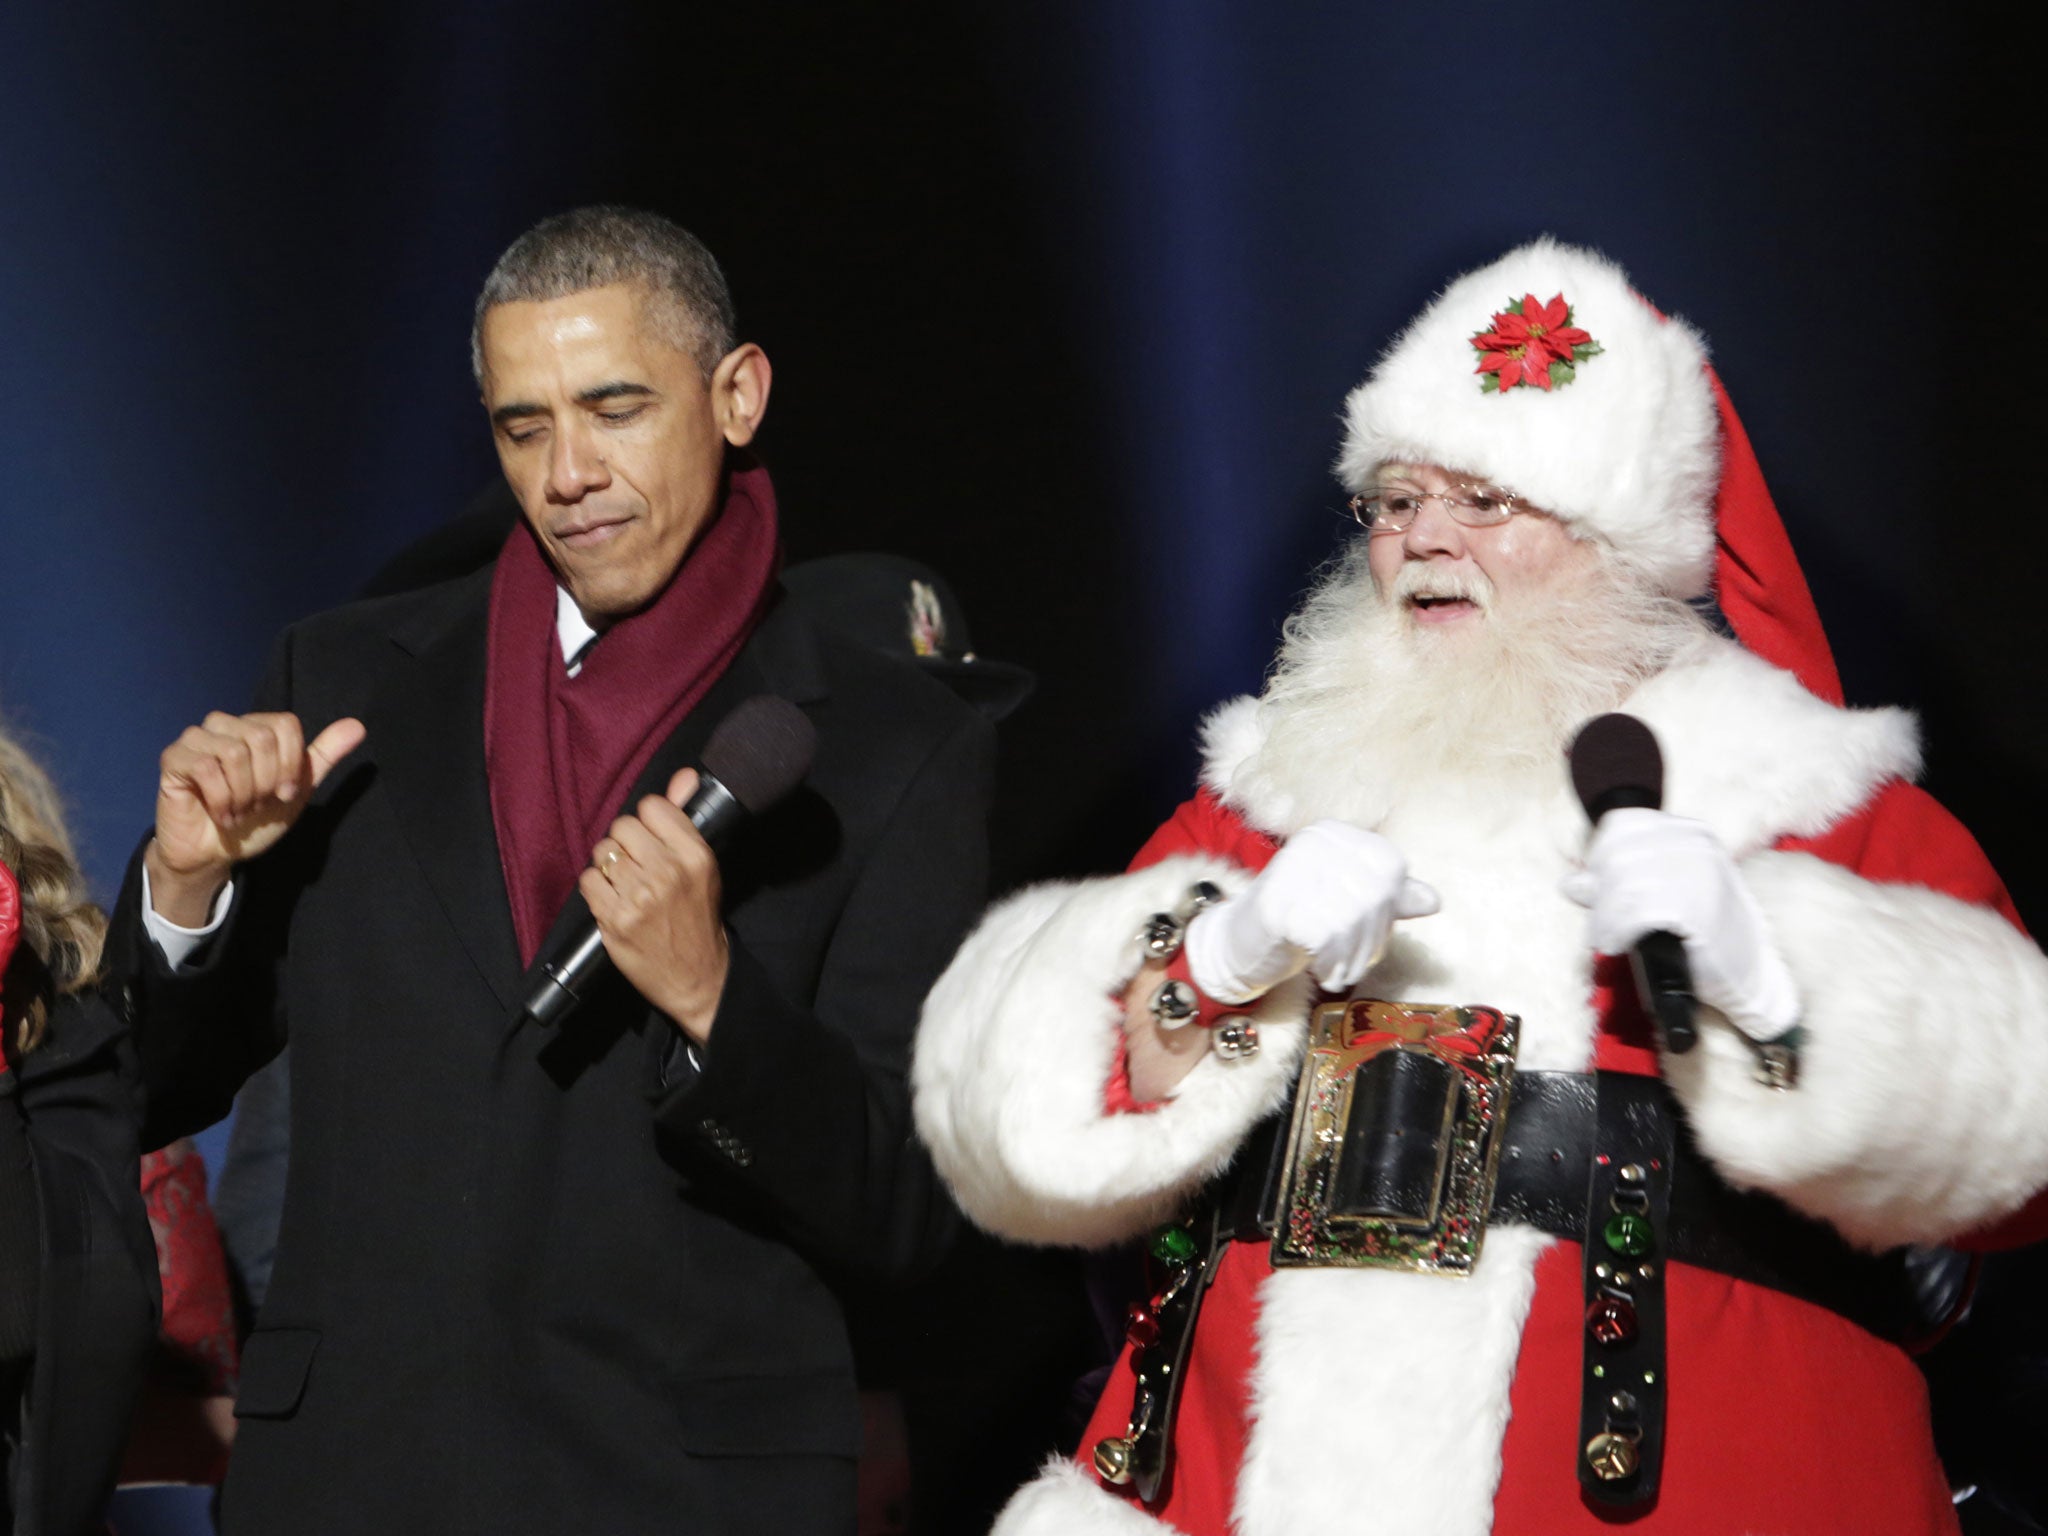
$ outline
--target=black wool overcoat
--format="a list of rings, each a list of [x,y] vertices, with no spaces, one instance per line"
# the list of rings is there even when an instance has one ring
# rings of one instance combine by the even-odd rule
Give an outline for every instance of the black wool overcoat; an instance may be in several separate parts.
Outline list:
[[[141,931],[139,857],[120,899],[113,938],[150,1098],[146,1141],[156,1143],[219,1119],[244,1078],[291,1040],[292,1150],[276,1267],[242,1367],[239,1437],[222,1503],[228,1536],[850,1531],[859,1423],[839,1282],[916,1271],[934,1258],[957,1221],[912,1131],[904,1072],[920,1002],[983,901],[992,727],[916,668],[830,636],[784,593],[708,696],[658,752],[631,803],[694,759],[716,721],[745,697],[773,691],[799,704],[817,728],[818,754],[804,785],[722,854],[732,966],[708,1049],[692,1064],[674,1027],[617,979],[557,1034],[521,1018],[531,981],[518,956],[491,815],[481,740],[489,569],[439,586],[342,608],[297,625],[282,638],[258,707],[295,710],[311,733],[347,714],[369,731],[274,850],[238,870],[225,930],[174,975]]]

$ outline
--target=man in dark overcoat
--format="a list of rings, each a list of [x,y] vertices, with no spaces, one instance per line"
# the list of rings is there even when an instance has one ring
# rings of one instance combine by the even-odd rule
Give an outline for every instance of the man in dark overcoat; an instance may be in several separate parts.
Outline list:
[[[149,1089],[151,1141],[217,1120],[242,1081],[291,1039],[292,1155],[275,1271],[246,1353],[223,1519],[230,1534],[850,1531],[859,1423],[838,1283],[915,1271],[935,1256],[955,1220],[910,1129],[903,1071],[918,1004],[982,898],[990,723],[912,667],[830,635],[779,584],[773,487],[747,453],[768,404],[769,359],[737,338],[726,284],[708,250],[662,218],[602,207],[545,220],[502,257],[477,306],[475,367],[500,459],[524,516],[490,569],[318,616],[286,631],[252,714],[211,713],[164,751],[155,828],[124,886],[113,935]],[[816,756],[800,788],[715,855],[682,812],[708,733],[736,704],[759,693],[792,700],[816,728]],[[523,1014],[542,959],[586,908],[618,973],[557,1030]]]

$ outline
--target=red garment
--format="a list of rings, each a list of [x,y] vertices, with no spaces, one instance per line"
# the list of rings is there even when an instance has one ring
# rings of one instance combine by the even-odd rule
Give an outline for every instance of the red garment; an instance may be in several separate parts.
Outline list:
[[[1838,674],[1816,607],[1745,430],[1714,368],[1706,367],[1722,429],[1722,461],[1714,512],[1717,545],[1714,590],[1722,613],[1745,648],[1795,675],[1808,691],[1835,705],[1844,701]]]
[[[775,495],[765,468],[751,466],[730,470],[723,503],[662,592],[648,607],[611,625],[588,651],[577,677],[569,678],[556,629],[557,581],[526,525],[515,528],[496,564],[489,611],[484,734],[494,825],[522,959],[530,963],[632,784],[659,747],[723,672],[760,619],[771,592],[779,554]]]
[[[1671,1399],[1661,1496],[1647,1527],[1692,1532],[1945,1532],[1957,1529],[1944,1473],[1934,1454],[1922,1377],[1904,1351],[1809,1303],[1706,1270],[1673,1264],[1667,1274]],[[1579,1497],[1575,1474],[1583,1329],[1579,1248],[1560,1240],[1537,1262],[1535,1299],[1522,1332],[1492,1528],[1502,1536],[1612,1531]],[[1206,1298],[1182,1383],[1173,1477],[1165,1503],[1152,1513],[1188,1536],[1224,1536],[1244,1455],[1260,1287],[1272,1271],[1263,1245],[1239,1242],[1230,1249]],[[1894,780],[1859,811],[1817,838],[1783,843],[1880,881],[1920,884],[2013,915],[2003,887],[1967,832],[1921,790]],[[1257,870],[1275,848],[1205,790],[1155,833],[1132,863],[1136,869],[1176,854],[1215,853]],[[1600,1067],[1643,1073],[1656,1070],[1648,1032],[1617,967],[1603,965],[1596,979]],[[1126,1432],[1135,1382],[1125,1350],[1081,1443],[1083,1462],[1097,1439]],[[1331,1457],[1343,1456],[1341,1433],[1399,1434],[1400,1405],[1362,1405],[1358,1424],[1332,1427]],[[2046,1200],[1996,1234],[2008,1239],[2039,1231]],[[1417,1467],[1417,1477],[1458,1477],[1459,1468]],[[1370,1509],[1370,1489],[1359,1489],[1361,1512]]]
[[[0,978],[4,976],[19,941],[21,925],[21,901],[18,883],[12,871],[4,863],[0,863]],[[11,1060],[7,1043],[11,1033],[5,1029],[4,1003],[0,1003],[0,1074],[10,1070]]]
[[[207,1196],[206,1168],[202,1157],[190,1139],[180,1139],[142,1158],[141,1186],[157,1252],[164,1301],[160,1337],[167,1352],[190,1371],[190,1386],[210,1394],[232,1394],[238,1374],[238,1352],[224,1248]]]
[[[131,1423],[120,1469],[120,1482],[218,1484],[225,1475],[233,1434],[231,1399],[237,1385],[239,1354],[224,1250],[208,1200],[204,1161],[188,1138],[142,1158],[141,1187],[156,1249],[164,1304],[157,1347]]]

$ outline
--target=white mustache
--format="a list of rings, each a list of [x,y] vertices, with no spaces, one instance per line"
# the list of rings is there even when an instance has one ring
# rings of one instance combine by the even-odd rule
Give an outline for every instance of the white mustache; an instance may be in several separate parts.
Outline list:
[[[1403,565],[1396,575],[1390,595],[1397,603],[1419,598],[1468,600],[1482,611],[1491,610],[1494,602],[1494,585],[1482,572],[1441,567],[1428,562],[1412,562]]]

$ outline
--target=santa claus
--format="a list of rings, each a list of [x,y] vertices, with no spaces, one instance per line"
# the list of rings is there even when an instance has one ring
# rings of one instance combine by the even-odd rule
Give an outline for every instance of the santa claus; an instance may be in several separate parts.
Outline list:
[[[1651,309],[1597,253],[1541,240],[1451,284],[1350,396],[1339,468],[1363,531],[1291,619],[1265,689],[1207,720],[1202,785],[1121,876],[1029,888],[992,909],[929,998],[913,1067],[918,1124],[965,1211],[1004,1237],[1045,1244],[1150,1243],[1152,1286],[1079,1453],[1018,1493],[996,1529],[1017,1533],[1560,1533],[1609,1527],[1725,1532],[1954,1531],[1950,1493],[1933,1450],[1898,1248],[2036,1236],[2048,1177],[2048,970],[1969,835],[1918,788],[1915,723],[1902,711],[1844,709],[1826,642],[1753,458],[1694,329]],[[1649,731],[1588,739],[1567,773],[1566,749],[1589,718],[1623,710]]]

